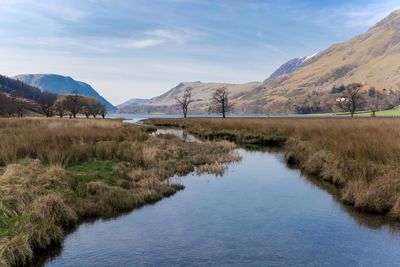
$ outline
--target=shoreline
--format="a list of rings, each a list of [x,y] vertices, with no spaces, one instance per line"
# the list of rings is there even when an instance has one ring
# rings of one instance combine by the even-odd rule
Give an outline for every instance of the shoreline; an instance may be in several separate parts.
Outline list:
[[[1,120],[3,126],[0,130],[1,139],[0,146],[10,148],[9,144],[15,144],[15,150],[3,150],[0,154],[0,160],[4,166],[0,170],[2,228],[0,246],[0,266],[18,266],[31,264],[36,254],[55,244],[61,243],[68,231],[90,218],[94,219],[109,218],[154,203],[183,189],[183,185],[167,182],[170,177],[185,175],[202,166],[204,172],[213,171],[211,167],[238,160],[237,156],[233,153],[235,146],[227,142],[206,142],[189,144],[173,136],[151,136],[153,128],[140,125],[133,125],[111,120],[74,120],[44,119],[7,119]]]
[[[209,118],[195,119],[189,118],[187,119],[151,119],[145,120],[145,124],[156,126],[181,128],[198,137],[208,140],[228,140],[240,145],[251,145],[277,148],[284,153],[285,160],[289,166],[299,169],[308,176],[316,177],[322,181],[328,182],[338,190],[338,200],[344,204],[366,213],[386,216],[386,220],[400,222],[400,200],[392,200],[397,195],[397,191],[381,196],[380,191],[386,189],[381,187],[384,182],[376,182],[372,185],[364,181],[363,170],[367,169],[367,179],[374,179],[374,176],[392,174],[395,167],[378,165],[370,162],[357,162],[357,158],[346,162],[332,152],[327,149],[310,145],[313,141],[301,135],[296,135],[290,131],[295,131],[302,127],[300,124],[311,120],[276,118],[265,119],[259,118],[241,118],[213,119]],[[377,122],[377,119],[363,118],[345,119],[335,118],[335,122],[339,124],[343,122],[351,129],[351,122],[368,120],[372,123]],[[323,119],[313,118],[313,126],[315,131],[320,130],[323,136],[325,130],[315,124],[321,123]],[[273,124],[285,121],[286,125],[284,130]],[[259,129],[264,121],[268,121],[268,129]],[[351,175],[359,175],[358,179],[352,179]],[[374,170],[368,173],[369,167]],[[334,140],[327,140],[328,144]],[[372,187],[374,192],[370,189]]]

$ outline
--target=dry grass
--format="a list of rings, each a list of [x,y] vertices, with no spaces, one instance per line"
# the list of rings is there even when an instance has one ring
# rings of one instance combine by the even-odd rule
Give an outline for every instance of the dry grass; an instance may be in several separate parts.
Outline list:
[[[291,164],[296,164],[304,171],[336,185],[340,189],[342,201],[368,212],[385,214],[400,220],[400,178],[398,174],[400,170],[400,119],[376,119],[368,118],[346,119],[298,119],[230,118],[225,120],[211,118],[195,119],[157,119],[149,120],[151,124],[186,128],[190,132],[204,138],[233,140],[238,143],[274,146],[281,146],[286,153],[286,160]]]
[[[182,185],[169,183],[167,179],[175,175],[184,175],[203,165],[217,164],[237,160],[237,156],[232,152],[234,145],[224,142],[187,143],[173,137],[152,136],[147,133],[152,130],[145,126],[127,125],[117,121],[105,120],[32,119],[0,119],[0,266],[13,266],[30,263],[36,251],[62,241],[65,229],[75,226],[82,219],[90,217],[108,217],[150,203],[157,201],[182,189]]]

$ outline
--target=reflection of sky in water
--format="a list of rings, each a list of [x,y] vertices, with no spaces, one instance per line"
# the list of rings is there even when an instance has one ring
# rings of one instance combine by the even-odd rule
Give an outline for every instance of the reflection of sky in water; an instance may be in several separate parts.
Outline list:
[[[84,224],[65,240],[61,255],[45,266],[137,266],[150,265],[154,266],[167,265],[223,265],[336,266],[396,266],[400,261],[400,238],[398,232],[387,226],[381,227],[377,225],[370,227],[367,218],[374,225],[374,218],[354,212],[347,212],[332,196],[306,180],[295,170],[289,170],[275,154],[239,150],[244,160],[240,163],[231,164],[223,178],[217,178],[210,175],[191,175],[181,180],[187,188],[171,197],[110,221],[98,221],[93,224]]]

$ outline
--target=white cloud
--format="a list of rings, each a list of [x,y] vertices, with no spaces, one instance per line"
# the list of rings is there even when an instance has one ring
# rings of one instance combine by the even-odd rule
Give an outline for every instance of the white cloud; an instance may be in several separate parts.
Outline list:
[[[130,42],[123,46],[125,46],[131,48],[145,48],[160,45],[166,42],[165,40],[161,39],[143,39],[141,40],[135,40]]]

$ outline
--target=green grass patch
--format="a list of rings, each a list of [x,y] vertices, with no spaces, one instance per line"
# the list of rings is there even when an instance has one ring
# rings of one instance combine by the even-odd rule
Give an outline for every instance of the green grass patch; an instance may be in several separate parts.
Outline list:
[[[113,175],[113,167],[115,163],[109,160],[104,161],[93,161],[81,164],[75,165],[70,166],[66,168],[67,172],[73,176],[78,184],[84,184],[92,181],[96,181],[100,180],[104,182],[109,185],[116,185],[116,181]]]

